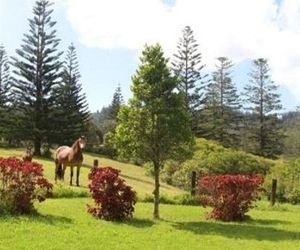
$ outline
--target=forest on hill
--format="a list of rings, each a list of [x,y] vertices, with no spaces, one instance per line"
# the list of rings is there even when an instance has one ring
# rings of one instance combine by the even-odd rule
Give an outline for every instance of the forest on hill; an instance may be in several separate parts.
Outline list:
[[[93,114],[89,110],[86,96],[83,92],[80,74],[80,63],[77,58],[76,49],[71,42],[64,55],[59,46],[60,42],[55,29],[56,22],[52,20],[51,1],[37,1],[33,9],[33,16],[29,21],[29,30],[24,36],[14,55],[7,55],[4,44],[0,46],[0,130],[1,146],[18,147],[30,144],[34,147],[34,154],[49,156],[51,148],[64,144],[70,145],[80,135],[85,134],[88,142],[87,150],[125,161],[132,161],[140,165],[148,163],[153,166],[155,178],[159,180],[157,175],[161,169],[165,179],[173,184],[186,188],[188,180],[186,172],[182,177],[186,178],[185,182],[176,179],[185,168],[186,161],[197,159],[193,166],[199,166],[199,172],[216,173],[261,173],[265,175],[274,171],[285,171],[288,184],[290,179],[296,180],[297,158],[300,152],[300,133],[298,129],[300,125],[300,111],[284,113],[277,84],[273,82],[268,58],[253,58],[248,81],[240,94],[237,89],[237,83],[232,80],[232,69],[234,62],[221,54],[216,60],[215,69],[208,74],[199,44],[196,40],[191,27],[187,25],[182,31],[182,35],[178,38],[177,49],[171,58],[166,58],[163,49],[159,44],[145,45],[136,71],[132,78],[131,88],[133,95],[128,101],[124,102],[120,85],[115,91],[110,105]],[[281,169],[277,164],[272,164],[262,171],[267,160],[257,160],[263,157],[274,160],[278,159],[289,162]],[[205,154],[207,165],[212,164],[213,168],[202,166],[203,155],[198,159],[201,149]],[[300,193],[299,187],[288,187],[295,193]],[[217,155],[213,155],[215,144],[220,146]],[[171,172],[168,163],[172,160],[176,162]],[[239,158],[246,160],[238,164],[233,163]],[[210,149],[204,151],[203,144]]]

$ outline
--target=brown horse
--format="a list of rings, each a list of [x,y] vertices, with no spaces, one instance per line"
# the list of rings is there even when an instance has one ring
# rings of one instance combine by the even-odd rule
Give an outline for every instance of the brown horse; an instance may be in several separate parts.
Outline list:
[[[72,185],[73,174],[73,170],[74,166],[77,166],[76,181],[76,185],[79,186],[79,180],[80,168],[82,164],[83,160],[82,150],[85,146],[86,145],[86,141],[85,137],[81,136],[80,138],[75,141],[71,147],[67,146],[62,146],[60,147],[56,150],[54,158],[56,167],[55,168],[55,181],[57,181],[57,179],[64,180],[64,176],[65,172],[67,166],[70,166],[71,170],[70,179],[70,185]]]

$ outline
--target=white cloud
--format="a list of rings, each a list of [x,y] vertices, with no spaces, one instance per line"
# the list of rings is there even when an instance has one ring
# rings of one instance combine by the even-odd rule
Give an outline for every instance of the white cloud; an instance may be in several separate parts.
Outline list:
[[[140,50],[145,43],[161,43],[169,57],[176,49],[176,44],[184,26],[189,24],[194,31],[195,36],[200,45],[204,61],[209,67],[213,66],[215,58],[219,56],[227,56],[237,63],[247,58],[268,57],[275,81],[286,85],[300,96],[300,55],[300,0],[282,0],[280,6],[273,0],[177,0],[171,8],[159,0],[87,0],[83,1],[75,0],[66,0],[67,16],[74,29],[78,33],[81,43],[89,47],[110,48],[124,48]]]

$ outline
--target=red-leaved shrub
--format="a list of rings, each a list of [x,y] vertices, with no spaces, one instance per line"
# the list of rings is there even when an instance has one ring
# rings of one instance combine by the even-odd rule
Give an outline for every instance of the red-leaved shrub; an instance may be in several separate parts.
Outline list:
[[[134,212],[134,206],[136,202],[136,194],[130,186],[126,185],[124,180],[119,177],[120,171],[116,169],[109,167],[103,168],[92,168],[89,174],[89,178],[90,182],[89,187],[92,197],[95,202],[95,207],[88,206],[88,212],[99,218],[107,220],[122,220],[128,217],[132,217],[132,213]]]
[[[40,164],[33,162],[25,162],[15,158],[4,158],[0,157],[0,213],[30,213],[33,209],[33,203],[36,199],[40,202],[44,201],[47,197],[51,196],[52,184],[50,183],[44,178],[42,166]]]
[[[207,176],[200,178],[198,186],[200,193],[200,199],[203,206],[210,206],[215,207],[209,215],[209,219],[210,218],[226,221],[231,221],[242,220],[245,218],[245,214],[249,209],[253,207],[252,202],[258,199],[258,195],[260,191],[262,191],[261,185],[263,182],[263,177],[256,175],[222,175],[218,176]]]

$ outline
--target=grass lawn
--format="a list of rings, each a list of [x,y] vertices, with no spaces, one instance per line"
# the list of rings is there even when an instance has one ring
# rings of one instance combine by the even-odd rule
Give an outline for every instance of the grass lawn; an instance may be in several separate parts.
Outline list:
[[[250,212],[251,219],[245,222],[235,223],[225,223],[205,220],[205,215],[210,209],[192,206],[161,205],[161,220],[157,221],[152,220],[152,203],[138,203],[133,219],[122,223],[101,221],[94,218],[86,212],[85,204],[91,203],[91,199],[83,198],[74,199],[51,199],[36,205],[39,215],[33,216],[7,217],[0,217],[0,249],[225,249],[285,249],[300,249],[300,206],[284,205],[270,209],[265,202],[260,202],[257,208]]]
[[[144,168],[131,164],[127,164],[112,160],[104,158],[94,154],[88,154],[84,153],[84,167],[81,168],[80,178],[80,182],[81,188],[72,188],[73,191],[87,191],[88,178],[89,166],[92,166],[94,159],[98,159],[100,166],[110,166],[121,170],[121,177],[123,177],[129,185],[131,185],[140,197],[145,196],[143,195],[147,194],[151,195],[154,189],[154,181],[152,177],[146,176],[146,171]],[[44,168],[45,175],[50,181],[54,182],[54,161],[49,159],[38,158],[34,158],[33,161],[36,161],[42,164]],[[173,186],[161,183],[160,189],[161,193],[167,195],[172,196],[182,194],[185,192]],[[24,153],[24,149],[6,149],[0,148],[0,156],[5,157],[13,156],[21,158]],[[68,187],[70,178],[70,171],[68,167],[65,176],[65,183]],[[76,175],[76,169],[73,178],[73,182],[75,185]]]

